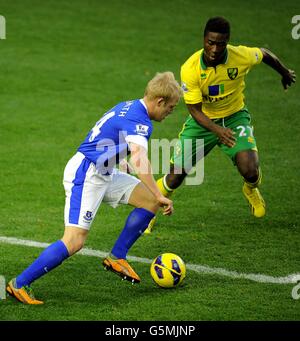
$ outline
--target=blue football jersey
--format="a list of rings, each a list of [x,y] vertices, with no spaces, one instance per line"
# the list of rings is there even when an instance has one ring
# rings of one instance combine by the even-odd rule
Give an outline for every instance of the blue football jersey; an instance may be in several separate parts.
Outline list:
[[[125,158],[130,152],[128,143],[131,142],[141,145],[147,148],[148,141],[152,133],[152,123],[149,117],[144,101],[140,99],[129,101],[121,102],[107,112],[95,125],[87,135],[83,143],[79,146],[78,151],[84,154],[84,156],[96,165],[98,172],[104,175],[111,174],[114,167],[121,160]]]

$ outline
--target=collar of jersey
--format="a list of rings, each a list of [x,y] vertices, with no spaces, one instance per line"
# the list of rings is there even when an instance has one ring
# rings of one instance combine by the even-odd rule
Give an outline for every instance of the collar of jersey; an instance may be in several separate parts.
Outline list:
[[[140,100],[139,98],[140,103],[142,104],[146,111],[148,115],[149,115],[147,107],[142,97]]]
[[[207,65],[205,64],[203,56],[204,52],[204,49],[203,49],[201,54],[200,55],[200,59],[201,69],[205,70],[207,69]],[[228,52],[227,48],[226,48],[224,56],[220,63],[217,65],[222,64],[226,64],[228,59]]]

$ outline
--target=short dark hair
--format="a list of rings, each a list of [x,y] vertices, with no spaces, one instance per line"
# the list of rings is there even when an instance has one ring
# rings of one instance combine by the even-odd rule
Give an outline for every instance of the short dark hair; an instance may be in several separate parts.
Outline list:
[[[216,16],[218,17],[213,17],[208,20],[205,27],[204,32],[204,38],[208,32],[214,32],[228,35],[229,38],[230,34],[230,25],[229,21],[224,18],[220,16]]]

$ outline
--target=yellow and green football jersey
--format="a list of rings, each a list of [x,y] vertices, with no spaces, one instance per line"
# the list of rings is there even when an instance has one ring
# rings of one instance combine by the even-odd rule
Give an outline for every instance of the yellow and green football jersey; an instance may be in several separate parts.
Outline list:
[[[203,49],[200,50],[193,54],[181,67],[181,76],[182,88],[184,92],[184,99],[187,104],[191,104],[202,103],[202,110],[211,119],[226,117],[240,110],[244,107],[244,96],[243,92],[245,88],[245,83],[244,78],[251,68],[262,61],[263,55],[260,49],[256,47],[252,48],[244,46],[234,46],[227,44],[226,53],[223,62],[215,67],[207,67],[204,62],[203,57]]]

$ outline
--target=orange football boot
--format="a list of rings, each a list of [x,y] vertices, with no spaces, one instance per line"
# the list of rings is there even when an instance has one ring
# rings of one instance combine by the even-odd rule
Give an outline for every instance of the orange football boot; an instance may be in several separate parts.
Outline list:
[[[104,268],[113,272],[117,274],[122,277],[122,279],[132,282],[132,284],[137,283],[139,283],[141,280],[139,276],[137,274],[125,259],[113,259],[110,257],[106,257],[103,261]]]
[[[38,305],[42,304],[45,302],[35,299],[33,292],[33,290],[28,286],[24,286],[18,289],[16,286],[16,280],[14,277],[8,284],[6,288],[6,291],[11,295],[15,297],[16,299],[25,304]]]

